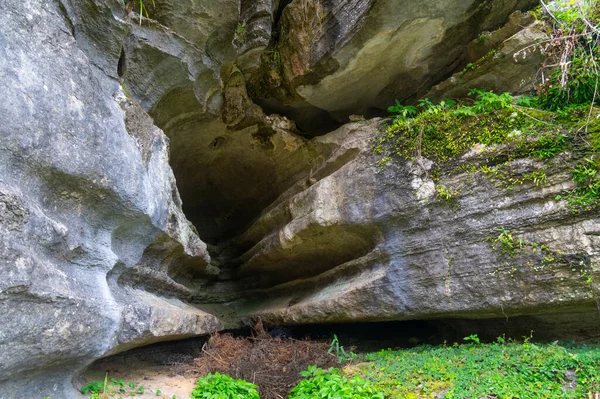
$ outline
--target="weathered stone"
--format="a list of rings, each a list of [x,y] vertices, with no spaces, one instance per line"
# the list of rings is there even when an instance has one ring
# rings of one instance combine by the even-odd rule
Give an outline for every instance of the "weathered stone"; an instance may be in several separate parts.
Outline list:
[[[136,1],[100,0],[42,2],[0,1],[0,81],[5,89],[0,109],[0,369],[0,398],[76,397],[71,377],[97,358],[149,343],[204,334],[258,315],[271,324],[448,318],[480,319],[526,316],[557,333],[571,327],[576,314],[586,316],[581,329],[593,336],[598,270],[590,270],[594,283],[587,286],[569,264],[598,264],[597,213],[575,216],[554,196],[573,184],[563,164],[553,164],[546,186],[522,185],[508,194],[480,176],[456,175],[440,183],[462,189],[454,207],[438,198],[428,170],[432,162],[400,162],[380,171],[370,146],[383,120],[361,120],[397,99],[415,98],[481,54],[474,41],[482,31],[499,28],[512,11],[533,5],[533,0],[403,3],[385,0],[189,1],[156,0],[140,23]],[[533,26],[519,32],[513,18],[505,28],[489,34],[489,45],[501,43],[496,57],[461,77],[463,85],[438,86],[430,96],[457,95],[469,84],[514,91],[517,77],[530,76],[538,60],[531,54],[525,63],[511,54],[542,37]],[[561,267],[536,274],[523,267],[506,268],[485,239],[495,236],[500,225],[531,242],[542,242],[565,258]],[[305,137],[324,133],[353,113],[355,122],[311,141]],[[510,166],[528,172],[539,165],[523,158]]]
[[[183,38],[195,47],[210,54],[212,59],[219,59],[232,48],[232,36],[239,19],[239,1],[230,0],[214,1],[193,0],[184,2],[175,0],[154,0],[153,4],[147,4],[150,19],[176,33],[178,37]],[[223,40],[226,36],[228,39]]]
[[[544,58],[540,51],[538,43],[549,40],[548,34],[543,31],[541,22],[531,21],[531,15],[516,13],[505,27],[486,35],[487,39],[483,42],[479,39],[474,40],[469,47],[470,59],[474,61],[461,72],[456,73],[450,78],[435,86],[424,96],[435,102],[447,98],[465,98],[471,89],[491,90],[497,93],[507,92],[514,93],[519,93],[531,91],[538,75]],[[505,38],[516,30],[517,33]]]
[[[361,113],[372,108],[384,109],[396,99],[402,100],[423,94],[428,88],[446,75],[467,63],[466,45],[483,31],[499,28],[513,10],[532,7],[537,1],[475,2],[448,2],[430,1],[399,5],[394,1],[329,1],[295,0],[285,9],[282,25],[282,44],[281,53],[286,77],[294,93],[312,105],[344,118],[353,113]],[[315,18],[315,9],[323,9],[322,18]]]
[[[397,161],[382,170],[377,166],[378,157],[372,154],[371,145],[381,126],[381,121],[371,120],[346,125],[337,131],[307,143],[320,154],[318,167],[306,171],[306,183],[302,179],[261,215],[254,224],[230,245],[246,243],[248,249],[241,259],[238,277],[247,291],[238,292],[237,310],[250,316],[260,316],[263,321],[273,325],[334,322],[444,318],[497,318],[530,315],[546,320],[568,318],[570,313],[585,313],[589,320],[582,334],[593,334],[598,321],[597,300],[599,272],[593,265],[598,264],[597,211],[574,217],[564,202],[556,202],[555,197],[573,186],[570,174],[571,165],[558,158],[546,169],[547,181],[539,187],[531,183],[516,186],[510,191],[502,190],[480,173],[461,172],[436,182],[428,174],[431,162]],[[539,253],[507,260],[491,248],[489,240],[498,236],[500,226],[527,242],[544,244],[562,259],[554,268],[533,268],[545,261]],[[517,159],[510,166],[515,173],[527,173],[546,166],[532,159]],[[460,188],[455,205],[437,195],[436,185]],[[583,269],[594,279],[591,287],[581,274]]]
[[[206,333],[219,326],[216,318],[181,303],[169,302],[119,284],[119,274],[139,264],[145,268],[143,254],[159,241],[169,250],[153,260],[165,276],[178,274],[181,263],[192,264],[197,274],[209,273],[209,258],[206,248],[182,213],[173,175],[168,163],[168,140],[141,110],[127,101],[115,79],[120,47],[112,44],[113,36],[105,46],[93,47],[89,38],[74,38],[72,28],[57,2],[24,2],[11,0],[0,3],[0,79],[6,88],[0,110],[0,266],[3,277],[0,288],[0,398],[75,397],[70,381],[73,375],[91,361],[107,353],[173,336],[186,336]],[[97,6],[103,16],[113,16],[100,1]],[[106,28],[113,26],[108,17]]]
[[[260,57],[269,44],[272,38],[272,29],[276,21],[276,13],[279,7],[280,0],[242,0],[240,6],[240,20],[236,29],[236,40],[238,43],[238,56],[236,63],[242,72],[246,75],[253,73],[259,67]]]

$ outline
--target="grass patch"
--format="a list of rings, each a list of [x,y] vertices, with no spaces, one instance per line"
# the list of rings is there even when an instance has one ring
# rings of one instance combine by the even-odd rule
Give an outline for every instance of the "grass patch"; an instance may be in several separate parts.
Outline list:
[[[526,340],[522,343],[510,342],[500,337],[496,343],[481,344],[471,338],[473,343],[449,346],[423,346],[398,351],[386,350],[365,357],[371,362],[361,367],[360,374],[372,382],[388,398],[414,399],[418,398],[471,399],[475,398],[522,399],[534,399],[587,398],[600,391],[600,348],[596,346],[566,346],[555,344],[534,344]]]

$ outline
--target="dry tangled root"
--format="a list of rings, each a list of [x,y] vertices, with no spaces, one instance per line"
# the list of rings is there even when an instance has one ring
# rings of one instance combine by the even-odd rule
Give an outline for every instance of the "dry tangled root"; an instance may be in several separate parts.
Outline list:
[[[337,360],[332,354],[328,353],[329,343],[323,342],[285,338],[274,338],[270,336],[259,321],[254,328],[254,333],[252,337],[235,337],[230,334],[214,334],[203,347],[201,356],[194,360],[194,370],[199,376],[212,372],[226,373],[236,378],[241,378],[257,385],[259,389],[260,397],[266,399],[275,399],[286,398],[289,392],[301,379],[299,372],[306,369],[310,364],[325,368],[337,365]]]

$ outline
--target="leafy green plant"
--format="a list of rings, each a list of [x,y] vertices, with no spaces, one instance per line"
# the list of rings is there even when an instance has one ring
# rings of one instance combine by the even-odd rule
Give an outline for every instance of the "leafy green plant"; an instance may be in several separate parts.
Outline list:
[[[477,112],[473,107],[467,106],[462,106],[452,110],[452,111],[451,115],[459,118],[460,119],[477,116]]]
[[[395,102],[396,104],[387,108],[388,112],[397,114],[395,118],[398,121],[405,120],[416,115],[418,110],[413,106],[403,106],[396,98]]]
[[[418,103],[418,107],[423,109],[423,112],[430,114],[439,114],[455,106],[456,105],[456,101],[450,99],[446,99],[442,100],[439,104],[435,105],[427,98],[421,99]]]
[[[373,362],[361,369],[361,375],[374,382],[375,386],[389,398],[430,398],[439,397],[457,399],[477,398],[566,399],[591,397],[600,390],[600,347],[533,343],[528,339],[521,343],[501,336],[496,342],[488,344],[470,344],[446,346],[423,346],[396,351],[387,350],[367,355],[367,360]],[[569,375],[574,375],[577,383],[571,390],[564,389],[564,384],[570,379]]]
[[[422,112],[418,113],[416,107],[408,108],[400,104],[390,107],[399,112],[406,111],[394,120],[388,130],[388,134],[381,137],[380,145],[391,140],[394,144],[396,154],[406,158],[417,156],[433,157],[440,161],[445,161],[466,151],[479,142],[487,145],[505,143],[507,136],[527,117],[522,113],[516,116],[512,116],[512,111],[516,111],[512,106],[513,97],[509,94],[504,93],[500,95],[480,90],[472,90],[471,94],[477,97],[472,106],[457,106],[453,100],[444,100],[435,105],[427,99],[420,100],[418,107]],[[384,152],[381,146],[375,150],[385,156]],[[503,114],[499,111],[506,111],[508,115]],[[416,154],[409,153],[412,149]]]
[[[600,162],[591,158],[585,158],[582,162],[577,164],[576,168],[572,171],[573,179],[577,185],[573,190],[568,191],[565,195],[571,208],[576,212],[580,209],[592,210],[600,206]]]
[[[468,63],[465,67],[461,72],[461,76],[465,74],[466,73],[471,70],[475,70],[476,68],[476,66],[472,63]]]
[[[350,361],[355,359],[356,355],[352,352],[348,353],[345,349],[340,343],[336,334],[334,334],[332,341],[328,350],[328,353],[334,353],[338,361],[338,363],[342,363],[346,361]]]
[[[535,185],[536,186],[540,186],[546,183],[547,179],[547,177],[545,171],[541,170],[537,170],[523,175],[523,181],[532,181]]]
[[[447,187],[443,185],[436,185],[436,193],[437,191],[439,197],[446,201],[449,201],[455,199],[458,193],[458,191]]]
[[[243,35],[245,32],[245,25],[240,23],[237,26],[236,30],[236,34],[241,35]]]
[[[468,341],[472,342],[476,344],[480,344],[481,343],[479,338],[477,334],[473,334],[468,336],[467,336],[463,338],[464,341]]]
[[[530,155],[536,157],[540,159],[546,159],[551,158],[555,156],[559,153],[565,150],[566,141],[566,137],[561,134],[544,134],[539,137],[537,141],[531,145],[531,150]]]
[[[476,99],[473,105],[473,109],[478,113],[487,112],[498,110],[512,108],[514,100],[513,96],[509,93],[496,94],[492,91],[487,91],[476,89],[471,89],[468,95],[475,95]]]
[[[241,379],[235,379],[228,375],[224,375],[217,372],[213,374],[211,373],[204,377],[199,378],[197,385],[192,392],[191,399],[259,399],[256,385]]]
[[[105,385],[103,382],[101,382],[95,381],[81,387],[80,391],[85,394],[89,393],[91,394],[98,393],[102,393],[104,389]]]
[[[517,98],[517,103],[515,103],[519,106],[531,108],[539,106],[538,105],[538,98],[534,96],[532,96],[522,95]]]
[[[81,387],[80,391],[85,394],[91,394],[90,399],[104,399],[121,397],[126,395],[129,396],[134,396],[144,394],[145,388],[141,385],[137,386],[134,382],[130,382],[126,385],[123,379],[109,378],[107,373],[103,381],[95,381]]]
[[[305,378],[292,389],[289,399],[384,399],[384,393],[379,391],[373,383],[358,376],[349,377],[344,374],[338,369],[334,368],[330,368],[326,371],[315,366],[309,366],[307,370],[300,373]]]
[[[240,23],[238,23],[238,24],[235,31],[235,41],[241,44],[245,42],[245,35],[246,27],[244,24]]]
[[[598,63],[600,59],[600,55],[598,51],[600,38],[598,34],[600,23],[600,14],[597,0],[557,0],[547,4],[543,1],[541,11],[537,16],[551,26],[551,39],[541,44],[536,44],[548,57],[542,74],[543,78],[536,87],[539,97],[539,105],[545,109],[554,110],[562,109],[574,104],[588,104],[598,101]],[[529,50],[527,48],[520,51],[524,54]]]
[[[492,242],[492,249],[496,250],[496,246],[499,246],[500,251],[505,254],[512,256],[520,252],[523,247],[526,243],[521,239],[515,239],[512,234],[510,230],[506,229],[503,226],[498,228],[500,232],[498,236],[487,240]]]

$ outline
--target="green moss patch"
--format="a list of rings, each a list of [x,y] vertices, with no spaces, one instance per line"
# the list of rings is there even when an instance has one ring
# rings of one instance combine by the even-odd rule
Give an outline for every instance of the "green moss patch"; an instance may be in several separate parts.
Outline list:
[[[434,180],[458,173],[480,173],[503,189],[511,189],[515,186],[530,183],[540,186],[546,183],[550,161],[560,154],[566,154],[559,167],[571,171],[575,188],[556,198],[557,202],[565,199],[573,212],[588,211],[600,208],[600,109],[587,105],[570,107],[556,112],[517,105],[529,102],[521,97],[518,102],[508,93],[501,94],[472,90],[476,98],[471,106],[458,105],[448,100],[435,105],[423,99],[417,107],[403,106],[398,103],[389,109],[398,115],[388,127],[375,141],[374,152],[381,156],[378,166],[382,167],[396,160],[413,160],[424,157],[434,161],[435,165],[430,174]],[[528,157],[539,162],[539,169],[517,173],[513,171],[511,161]]]

